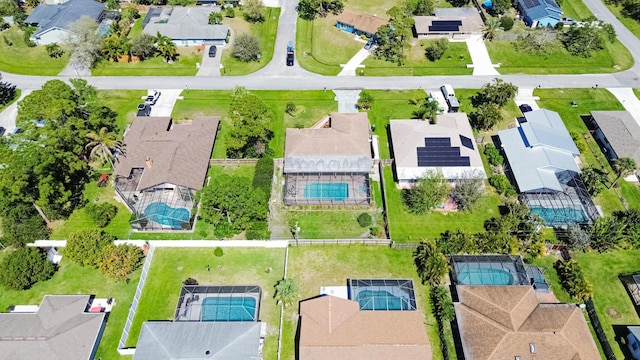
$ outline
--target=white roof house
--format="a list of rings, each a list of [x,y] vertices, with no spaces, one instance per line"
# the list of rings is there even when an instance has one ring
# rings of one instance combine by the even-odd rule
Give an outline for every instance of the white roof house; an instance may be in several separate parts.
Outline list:
[[[486,175],[481,158],[474,140],[472,131],[466,113],[449,113],[438,115],[436,124],[431,124],[427,121],[411,120],[391,120],[390,125],[394,162],[399,184],[408,184],[412,183],[429,172],[439,172],[447,179],[452,180],[475,176],[486,178]]]
[[[574,158],[580,153],[557,112],[544,109],[524,113],[525,119],[515,128],[502,131],[498,133],[503,148],[511,170],[520,192],[543,191],[564,191],[558,178],[558,174],[567,171],[580,173],[580,169]]]

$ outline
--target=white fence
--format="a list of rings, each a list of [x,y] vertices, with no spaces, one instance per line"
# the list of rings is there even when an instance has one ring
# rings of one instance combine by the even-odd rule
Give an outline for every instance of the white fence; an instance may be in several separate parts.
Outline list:
[[[152,240],[148,241],[142,240],[115,240],[114,245],[129,244],[141,247],[146,243],[151,247],[189,248],[207,247],[226,247],[230,248],[235,247],[279,248],[286,248],[289,242],[286,240]],[[37,240],[33,243],[28,244],[28,246],[39,247],[66,247],[66,240]]]

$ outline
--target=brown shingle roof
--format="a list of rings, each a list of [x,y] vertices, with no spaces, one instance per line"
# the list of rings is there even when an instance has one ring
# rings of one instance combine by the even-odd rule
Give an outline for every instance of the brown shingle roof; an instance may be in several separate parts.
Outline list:
[[[300,307],[300,360],[328,359],[335,360],[351,360],[358,359],[377,360],[400,359],[407,360],[418,359],[431,360],[431,349],[426,333],[423,315],[416,311],[360,311],[358,302],[331,296],[323,296],[301,302]]]
[[[566,304],[538,304],[533,288],[529,286],[458,286],[459,302],[455,304],[455,308],[465,356],[468,360],[513,359],[518,356],[523,360],[543,359],[554,360],[568,359],[595,360],[600,358],[599,353],[580,309],[574,305]],[[530,353],[530,343],[535,345],[535,354]]]
[[[198,117],[189,122],[173,124],[169,117],[138,117],[134,121],[124,139],[124,154],[118,157],[118,161],[115,166],[114,175],[128,177],[132,168],[145,168],[137,190],[142,190],[163,183],[175,184],[198,190],[202,188],[205,180],[219,122],[219,117]]]
[[[387,20],[380,18],[376,16],[368,15],[353,11],[349,10],[345,10],[338,16],[337,21],[344,24],[351,25],[356,29],[372,34],[376,33],[380,26],[388,24]]]
[[[618,157],[628,157],[633,158],[640,166],[640,126],[628,111],[592,111],[591,114],[595,122],[596,122]]]

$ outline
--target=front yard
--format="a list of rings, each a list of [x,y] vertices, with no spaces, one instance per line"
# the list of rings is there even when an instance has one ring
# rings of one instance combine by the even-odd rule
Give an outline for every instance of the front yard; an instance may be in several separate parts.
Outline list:
[[[622,7],[621,5],[609,4],[603,1],[604,5],[609,9],[622,24],[638,38],[640,39],[640,22],[628,17],[623,16],[621,13]]]
[[[111,62],[107,60],[100,60],[91,70],[93,76],[192,76],[196,74],[198,70],[195,64],[202,62],[203,52],[202,48],[192,47],[177,47],[179,56],[175,62],[171,63],[166,62],[160,55],[140,62]]]
[[[21,29],[15,25],[10,28],[1,32],[2,39],[0,39],[0,70],[3,71],[16,74],[52,76],[57,75],[62,71],[69,61],[69,52],[65,51],[63,55],[59,58],[52,58],[48,56],[44,46],[28,47],[23,38],[23,33]]]

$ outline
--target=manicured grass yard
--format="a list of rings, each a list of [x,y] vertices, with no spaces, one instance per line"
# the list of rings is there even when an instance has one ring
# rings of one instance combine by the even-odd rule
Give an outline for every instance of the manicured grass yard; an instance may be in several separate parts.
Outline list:
[[[395,242],[404,243],[415,243],[424,238],[436,238],[443,232],[447,230],[463,229],[469,232],[474,233],[484,231],[484,221],[500,216],[498,207],[501,203],[500,196],[492,192],[492,188],[487,186],[485,195],[481,198],[473,211],[469,212],[450,212],[446,213],[434,211],[424,215],[415,215],[408,212],[402,200],[401,190],[396,188],[391,167],[384,167],[384,174],[388,213],[391,236]]]
[[[409,279],[413,280],[418,310],[424,314],[426,329],[431,343],[433,359],[442,359],[437,332],[436,322],[432,314],[431,305],[428,297],[429,288],[421,284],[413,263],[412,250],[394,250],[387,247],[355,245],[346,245],[342,246],[309,246],[293,247],[289,248],[288,273],[287,277],[296,280],[300,288],[300,301],[319,295],[320,286],[345,286],[348,278],[370,278]],[[283,329],[283,339],[281,356],[283,360],[294,360],[295,341],[299,306],[293,305],[286,308]],[[450,358],[455,360],[455,354],[452,342],[449,335]]]
[[[450,42],[447,50],[440,59],[434,62],[428,60],[425,55],[425,50],[433,40],[418,40],[416,45],[412,46],[407,52],[407,58],[405,64],[401,66],[376,58],[372,55],[363,62],[365,76],[405,76],[452,75],[468,75],[472,74],[472,70],[466,66],[472,63],[470,55],[465,42]]]
[[[590,111],[599,110],[624,110],[624,108],[610,92],[604,89],[536,89],[533,94],[542,98],[537,103],[542,108],[546,108],[558,112],[570,133],[588,134],[588,128],[580,116],[588,115]],[[593,138],[589,135],[586,143],[589,149],[581,152],[581,158],[584,163],[593,165],[608,172],[610,184],[616,178],[611,167]],[[604,212],[608,214],[614,211],[624,209],[614,189],[606,189],[594,199],[595,203],[603,208]],[[622,193],[632,208],[640,208],[640,190],[633,185],[621,179],[618,183]],[[575,107],[570,106],[572,101],[576,101],[579,106]]]
[[[34,285],[31,289],[24,291],[7,290],[0,286],[0,311],[6,311],[10,305],[39,305],[46,294],[85,294],[94,295],[99,298],[115,298],[116,305],[109,316],[107,323],[96,357],[104,360],[121,359],[117,351],[118,344],[126,319],[130,304],[133,298],[140,274],[139,270],[133,273],[129,282],[115,282],[102,274],[96,269],[80,266],[63,259],[59,269],[52,279]],[[6,252],[0,252],[0,259],[4,256]]]
[[[622,24],[638,38],[640,38],[640,22],[628,17],[626,17],[621,14],[622,6],[620,5],[608,4],[603,1],[604,5],[609,9]]]
[[[116,125],[120,134],[124,131],[127,125],[133,121],[137,113],[137,105],[144,102],[141,98],[147,94],[147,91],[143,90],[99,90],[98,94],[100,101],[118,114],[116,118]]]
[[[382,214],[375,210],[343,210],[331,208],[331,209],[316,211],[309,210],[301,211],[295,211],[291,210],[287,212],[288,216],[298,221],[300,229],[299,239],[338,239],[342,238],[349,239],[356,239],[367,233],[369,229],[360,227],[357,221],[357,217],[363,213],[369,213],[374,220],[374,226],[384,227],[383,224]]]
[[[142,33],[143,30],[142,23],[147,13],[143,12],[141,13],[140,14],[140,18],[137,19],[131,29],[128,35],[129,38],[133,38]]]
[[[260,305],[260,320],[267,323],[267,335],[263,350],[265,359],[275,359],[277,350],[280,308],[273,299],[273,285],[283,277],[284,257],[285,249],[243,248],[225,248],[223,257],[215,257],[212,248],[179,249],[158,248],[154,250],[153,260],[133,324],[127,342],[128,347],[136,345],[143,322],[151,320],[173,320],[175,310],[183,281],[190,277],[196,279],[200,285],[260,285],[263,294]],[[207,272],[207,264],[211,270]]]
[[[594,15],[585,4],[582,0],[564,0],[562,3],[563,17],[568,17],[573,18],[579,21],[584,20]]]
[[[626,348],[626,344],[622,344],[616,341],[617,337],[613,326],[640,325],[640,320],[631,300],[618,276],[624,274],[640,271],[640,250],[633,250],[623,251],[619,250],[607,253],[581,253],[576,255],[577,260],[581,264],[588,279],[592,283],[594,290],[594,295],[593,299],[598,315],[611,346],[618,359],[624,359],[622,348]]]
[[[166,62],[162,57],[158,56],[142,61],[136,63],[132,62],[111,62],[107,60],[102,60],[96,64],[92,71],[92,76],[192,76],[196,74],[198,70],[195,63],[202,62],[203,50],[195,47],[178,47],[179,58],[173,63]]]
[[[16,74],[53,76],[61,72],[69,61],[69,54],[67,51],[59,58],[55,59],[48,56],[44,46],[28,47],[23,40],[23,32],[16,25],[0,33],[3,39],[0,39],[0,70]],[[10,46],[6,43],[8,42],[13,44]]]
[[[249,33],[255,35],[259,40],[262,53],[259,61],[246,63],[236,59],[231,54],[231,49],[234,44],[228,44],[222,53],[221,63],[224,68],[220,70],[222,75],[237,76],[252,73],[262,68],[272,60],[280,12],[280,8],[266,8],[264,15],[266,19],[261,23],[248,23],[243,17],[242,11],[235,9],[235,18],[224,18],[223,23],[228,24],[235,33],[235,37],[243,33]]]
[[[523,54],[517,51],[511,41],[497,40],[486,43],[492,62],[502,64],[498,70],[502,74],[562,74],[607,73],[617,72],[630,68],[633,64],[633,60],[628,50],[617,39],[613,44],[606,42],[605,49],[596,51],[589,59],[571,55],[559,44],[550,53],[543,55]]]

